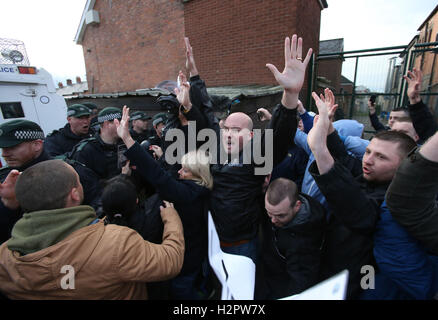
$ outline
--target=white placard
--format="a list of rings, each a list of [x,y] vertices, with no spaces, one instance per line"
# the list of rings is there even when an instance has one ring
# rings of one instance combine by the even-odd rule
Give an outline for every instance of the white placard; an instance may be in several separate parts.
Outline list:
[[[347,289],[348,276],[349,274],[348,270],[345,270],[340,273],[310,288],[304,291],[300,294],[295,295],[288,297],[280,299],[281,300],[345,300],[346,293]]]
[[[222,286],[222,300],[254,300],[255,276],[255,265],[252,259],[244,256],[225,253],[220,249],[220,243],[214,223],[210,211],[208,214],[208,251],[210,264]]]

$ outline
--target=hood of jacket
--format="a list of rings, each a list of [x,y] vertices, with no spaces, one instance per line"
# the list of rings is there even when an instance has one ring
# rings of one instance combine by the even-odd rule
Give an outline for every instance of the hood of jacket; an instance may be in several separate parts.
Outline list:
[[[302,228],[303,225],[312,225],[316,223],[319,224],[323,219],[324,215],[324,211],[320,205],[314,202],[312,205],[306,196],[300,193],[299,198],[301,202],[301,206],[298,212],[295,216],[289,223],[279,229],[291,229]]]
[[[349,136],[354,136],[361,137],[364,129],[364,125],[355,120],[346,119],[342,119],[334,122],[333,123],[334,128],[338,131],[339,135],[346,137]]]
[[[23,217],[17,222],[12,230],[11,238],[7,243],[8,248],[12,251],[18,251],[22,256],[39,251],[49,247],[61,241],[75,231],[90,224],[96,217],[94,209],[88,206],[77,206],[75,207],[65,208],[61,209],[37,211],[23,214]]]

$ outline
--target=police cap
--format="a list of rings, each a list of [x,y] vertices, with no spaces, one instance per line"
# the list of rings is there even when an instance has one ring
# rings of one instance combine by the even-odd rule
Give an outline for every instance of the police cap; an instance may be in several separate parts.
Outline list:
[[[136,111],[131,114],[130,118],[131,122],[133,120],[148,120],[152,119],[152,117],[145,115],[147,114],[141,111]]]
[[[91,102],[83,102],[82,104],[89,108],[91,110],[99,109],[97,108],[99,107],[95,104]]]
[[[13,120],[4,123],[0,125],[0,148],[12,147],[26,141],[31,141],[40,139],[44,139],[44,133],[40,126],[36,123],[31,121],[25,120]]]
[[[89,116],[91,114],[91,110],[86,106],[83,104],[74,104],[70,106],[69,106],[67,110],[67,116],[69,117],[73,117],[78,118],[87,115]]]
[[[122,113],[120,109],[115,107],[107,107],[100,111],[97,118],[99,123],[103,123],[105,121],[111,121],[115,119],[119,119],[119,121],[122,117]]]
[[[167,117],[166,113],[159,113],[155,115],[154,114],[153,121],[153,125],[155,126],[159,124],[160,123],[166,123],[167,119]]]

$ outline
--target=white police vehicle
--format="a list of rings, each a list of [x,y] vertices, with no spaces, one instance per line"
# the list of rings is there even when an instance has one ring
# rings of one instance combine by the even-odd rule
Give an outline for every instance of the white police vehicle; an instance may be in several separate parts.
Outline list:
[[[2,47],[3,41],[10,46],[11,39],[0,39],[0,124],[11,120],[20,119],[26,119],[38,123],[41,127],[46,135],[56,129],[63,127],[66,122],[67,105],[63,97],[57,94],[52,76],[46,70],[27,65],[26,61],[27,59],[25,50],[23,45],[21,50],[12,50],[8,48]]]

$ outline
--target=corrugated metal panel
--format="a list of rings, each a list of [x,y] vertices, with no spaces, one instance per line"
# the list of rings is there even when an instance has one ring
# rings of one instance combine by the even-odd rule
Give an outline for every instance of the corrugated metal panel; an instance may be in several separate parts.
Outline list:
[[[257,97],[277,94],[282,92],[284,90],[279,86],[261,86],[249,85],[247,86],[227,87],[223,87],[207,88],[207,92],[211,95],[226,96],[232,100],[241,97]],[[130,96],[151,96],[156,97],[162,95],[167,95],[171,93],[167,90],[151,88],[149,89],[143,89],[135,91],[127,92],[106,93],[94,94],[80,94],[72,96],[66,97],[64,99],[91,98],[91,99],[98,98],[114,98]]]

